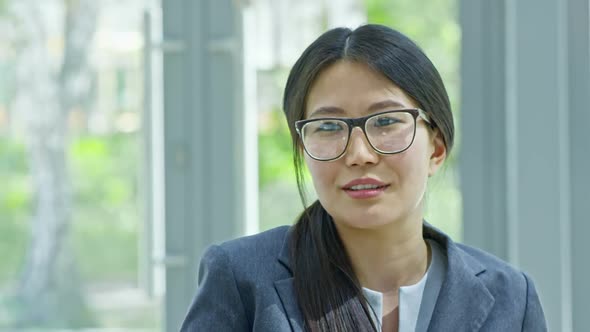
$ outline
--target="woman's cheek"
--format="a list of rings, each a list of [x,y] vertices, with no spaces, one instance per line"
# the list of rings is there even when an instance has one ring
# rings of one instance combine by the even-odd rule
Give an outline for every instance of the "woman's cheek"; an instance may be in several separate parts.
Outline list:
[[[414,207],[421,202],[425,194],[428,176],[428,158],[426,158],[422,152],[425,152],[419,148],[412,152],[421,152],[419,153],[409,153],[403,162],[398,164],[398,172],[400,180],[404,189],[405,195],[409,202],[407,203]]]
[[[317,194],[321,200],[327,199],[326,194],[329,190],[329,188],[336,186],[336,173],[333,166],[330,162],[322,162],[314,160],[307,156],[306,157],[306,163],[309,171],[311,175],[313,184]]]

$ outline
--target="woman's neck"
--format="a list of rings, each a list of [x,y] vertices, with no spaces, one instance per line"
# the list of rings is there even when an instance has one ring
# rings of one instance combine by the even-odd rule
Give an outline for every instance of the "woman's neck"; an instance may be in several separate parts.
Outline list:
[[[417,283],[423,276],[428,268],[430,259],[430,250],[423,237],[421,219],[394,222],[378,229],[354,229],[335,223],[340,236],[350,258],[352,266],[360,282],[361,286],[387,294],[396,293],[400,287]]]

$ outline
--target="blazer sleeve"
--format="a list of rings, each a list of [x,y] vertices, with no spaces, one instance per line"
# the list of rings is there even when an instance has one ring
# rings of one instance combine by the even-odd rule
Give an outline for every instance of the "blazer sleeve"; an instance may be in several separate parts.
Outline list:
[[[524,317],[523,322],[523,326],[522,331],[527,332],[547,331],[546,321],[542,307],[537,293],[534,285],[530,277],[525,273],[523,273],[526,281],[527,293],[526,305]]]
[[[180,330],[182,332],[213,331],[249,331],[247,318],[228,255],[221,246],[213,245],[207,249],[201,260],[198,273],[199,287]]]

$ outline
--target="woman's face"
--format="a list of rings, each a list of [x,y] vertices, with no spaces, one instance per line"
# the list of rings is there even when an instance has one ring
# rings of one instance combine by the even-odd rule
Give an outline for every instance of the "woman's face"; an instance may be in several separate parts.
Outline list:
[[[345,154],[339,159],[332,161],[317,161],[305,154],[306,163],[311,174],[316,192],[321,203],[339,227],[361,228],[370,229],[397,222],[422,220],[422,201],[426,188],[427,178],[435,173],[446,157],[446,149],[439,134],[431,132],[426,123],[418,117],[414,142],[407,150],[399,154],[383,155],[376,152],[369,144],[361,129],[357,127],[353,129]],[[365,64],[348,61],[339,61],[323,70],[315,80],[307,97],[305,118],[332,117],[354,118],[385,111],[418,107],[416,103],[403,91],[383,75],[371,69]],[[362,186],[350,187],[355,184],[377,184],[382,187],[362,190]]]

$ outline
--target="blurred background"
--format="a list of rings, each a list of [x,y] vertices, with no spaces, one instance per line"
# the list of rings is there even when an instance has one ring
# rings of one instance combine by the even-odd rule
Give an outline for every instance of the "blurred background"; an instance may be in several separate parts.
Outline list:
[[[457,144],[443,171],[429,182],[426,219],[456,240],[475,244],[531,272],[538,285],[553,331],[570,331],[586,325],[582,316],[590,290],[580,281],[590,274],[583,252],[590,249],[576,234],[588,230],[579,220],[589,184],[583,170],[589,158],[577,159],[586,141],[588,85],[588,1],[570,0],[515,1],[405,0],[330,0],[168,1],[146,0],[0,0],[0,331],[176,331],[195,292],[198,260],[207,244],[292,223],[303,208],[296,189],[289,134],[281,107],[282,91],[290,68],[305,47],[326,29],[338,26],[354,27],[367,22],[389,25],[408,35],[420,45],[438,68],[449,92],[457,127]],[[559,157],[545,158],[538,146],[551,149]],[[534,6],[538,17],[519,21]],[[539,140],[527,139],[541,131],[549,133]]]

